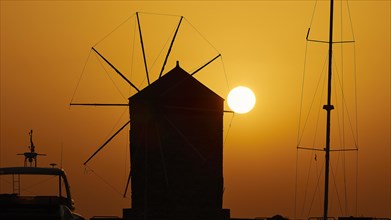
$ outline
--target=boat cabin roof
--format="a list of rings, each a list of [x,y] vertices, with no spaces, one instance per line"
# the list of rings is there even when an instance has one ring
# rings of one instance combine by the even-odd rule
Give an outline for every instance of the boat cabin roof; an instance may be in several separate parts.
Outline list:
[[[36,167],[35,167],[2,167],[4,168],[0,168],[0,175],[19,174],[39,175],[54,175],[61,176],[66,179],[65,171],[63,169],[57,168]]]

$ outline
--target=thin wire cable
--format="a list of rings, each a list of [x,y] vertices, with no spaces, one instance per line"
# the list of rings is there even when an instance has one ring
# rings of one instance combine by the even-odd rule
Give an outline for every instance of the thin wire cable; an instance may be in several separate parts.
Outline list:
[[[296,165],[295,170],[295,177],[294,194],[294,211],[293,213],[294,219],[297,219],[297,213],[296,215],[297,205],[297,191],[298,183],[297,185],[298,173],[298,168],[299,152],[298,154],[299,148],[296,148],[296,160],[295,167]]]
[[[340,211],[342,215],[342,216],[346,216],[347,212],[344,213],[342,206],[341,201],[339,194],[338,188],[337,186],[335,172],[333,171],[332,164],[330,164],[331,168],[331,170],[330,168],[332,174],[333,180],[334,185],[335,189],[338,202]],[[343,152],[340,153],[344,154]],[[346,198],[345,199],[346,201]]]
[[[317,5],[318,1],[319,0],[316,0],[314,4],[313,10],[311,18],[309,27],[311,28],[312,26],[313,21],[316,10]]]
[[[359,215],[358,214],[358,190],[359,184],[358,180],[359,176],[359,155],[357,152],[356,157],[356,173],[355,177],[356,185],[355,195],[356,199],[355,204],[355,216]]]
[[[149,69],[149,71],[151,71],[155,65],[159,57],[160,57],[164,50],[167,46],[170,41],[173,37],[175,33],[176,29],[176,27],[173,27],[171,34],[169,35],[166,41],[162,47],[159,53]]]
[[[357,76],[357,70],[356,47],[356,43],[354,43],[353,46],[353,59],[354,65],[353,63],[354,80],[355,100],[355,105],[356,113],[355,117],[356,121],[356,132],[355,130],[356,138],[356,149],[359,150],[360,143],[359,140],[359,131],[358,126],[359,128],[359,123],[358,114],[359,116],[358,107],[358,95]],[[359,181],[359,155],[357,152],[356,163],[356,189],[355,194],[356,192],[355,211],[355,216],[359,215],[358,214],[358,204],[359,198],[358,193]],[[353,33],[353,40],[354,38],[354,31]],[[390,199],[391,197],[391,190],[390,192]],[[391,149],[390,151],[390,156],[391,154]],[[391,201],[390,203],[390,208],[391,206]]]
[[[132,57],[130,65],[130,79],[132,79],[134,66],[134,58],[135,50],[136,30],[136,20],[134,20],[133,35],[133,42],[131,42],[132,48],[131,57]]]
[[[108,138],[114,133],[115,129],[115,127],[116,129],[121,121],[121,118],[123,118],[123,116],[125,113],[126,111],[127,113],[128,108],[124,108],[121,114],[118,118],[117,120],[110,131],[108,133],[106,139]]]
[[[235,115],[235,113],[232,113],[232,116],[228,127],[227,131],[225,135],[225,138],[223,144],[223,148],[225,146],[228,136],[229,132],[231,128],[232,123]]]
[[[301,120],[303,108],[304,90],[305,85],[306,67],[308,48],[308,41],[306,41],[305,51],[304,58],[304,65],[303,70],[302,83],[301,94],[300,101],[299,118],[298,126],[297,141],[296,146],[297,148],[300,144],[301,140],[300,133],[301,135]]]
[[[317,137],[319,125],[320,115],[322,103],[323,99],[321,98],[319,101],[319,107],[317,113],[315,126],[315,130],[312,142],[312,146],[315,146],[316,144]],[[325,86],[326,82],[326,73],[325,69],[326,65],[326,61],[324,64],[324,66],[322,72],[320,75],[318,83],[318,87],[321,81],[323,82],[323,86],[321,86],[322,90],[321,91],[320,97],[323,97],[324,95]],[[323,169],[323,164],[319,173],[318,171],[318,163],[316,162],[315,165],[315,170],[317,175],[318,173],[318,180],[317,184],[316,189],[318,189],[319,185],[319,179],[321,175],[321,173]],[[310,209],[311,211],[314,200],[316,192],[318,192],[319,195],[321,191],[317,190],[315,190],[314,193],[313,198],[310,205]],[[316,160],[317,161],[316,156],[316,152],[314,151],[312,151],[311,159],[314,155],[315,157],[315,162]],[[309,168],[310,167],[309,169],[311,169],[312,163],[311,161]],[[307,184],[306,188],[309,188],[308,183]],[[323,80],[321,80],[322,78],[323,75]],[[308,176],[310,173],[309,171]],[[313,159],[309,160],[312,161],[312,160]],[[321,195],[318,196],[321,197]],[[309,180],[309,175],[308,178]]]
[[[322,162],[322,166],[320,171],[317,177],[317,181],[314,194],[313,195],[310,205],[309,210],[307,216],[307,217],[310,216],[310,213],[312,209],[313,205],[313,204],[315,200],[316,191],[318,191],[319,187],[319,185],[320,179],[322,175],[321,173],[323,172],[324,165]]]
[[[312,150],[311,155],[311,157],[310,157],[307,176],[305,188],[304,195],[304,199],[302,208],[300,216],[303,217],[303,215],[307,199],[307,194],[309,189],[308,185],[309,186],[310,175],[312,166],[312,160],[314,152]],[[312,206],[311,204],[310,207]]]
[[[174,35],[175,31],[175,27],[174,26],[173,30],[167,39],[165,43],[161,49],[159,53],[155,59],[152,64],[148,69],[148,71],[151,71],[155,65],[155,64],[162,53],[166,47],[168,43],[171,38],[170,37]],[[138,13],[141,14],[150,15],[167,16],[172,16],[181,17],[179,16],[166,14],[152,13],[147,13],[143,12],[145,13]],[[142,84],[143,85],[147,78],[146,75],[140,83],[139,86],[140,88]]]
[[[321,86],[321,95],[319,96],[323,97],[324,93],[326,78],[326,70],[325,72],[326,66],[327,57],[326,55],[325,60],[323,66],[322,71],[319,77],[315,92],[312,98],[311,105],[309,112],[308,112],[306,120],[305,125],[306,126],[312,107],[315,101],[315,98],[319,88],[320,82],[323,82],[323,86]],[[319,106],[317,113],[317,119],[315,125],[315,129],[314,136],[312,140],[312,145],[315,146],[317,134],[318,133],[317,131],[319,126],[319,122],[322,102],[322,99],[320,99]],[[312,165],[312,161],[309,166],[309,171],[307,175],[307,181],[306,185],[305,198],[307,197],[307,189],[309,188],[309,184],[310,170]],[[315,191],[310,204],[310,208],[309,212],[311,211],[312,207],[315,197],[316,192],[318,192],[316,189]],[[320,176],[319,175],[316,188],[317,190],[319,184],[319,180]],[[305,203],[306,201],[304,200],[303,208],[302,213],[304,212]],[[300,142],[302,137],[304,132],[301,135]],[[323,169],[323,164],[321,169],[322,171]],[[314,152],[312,152],[312,155],[314,155]],[[318,170],[317,167],[316,170]],[[303,216],[303,214],[300,215]],[[304,131],[304,127],[303,130]]]
[[[213,48],[214,48],[215,51],[219,54],[221,53],[212,45],[210,41],[209,41],[201,34],[199,30],[195,28],[195,27],[190,21],[185,18],[184,18],[187,22],[200,36]]]
[[[223,70],[225,77],[226,82],[228,91],[232,90],[231,89],[231,87],[230,87],[228,78],[226,69],[224,63],[223,56],[221,55],[220,57],[223,69]]]
[[[117,189],[116,188],[116,187],[109,183],[110,182],[106,180],[101,176],[96,173],[98,172],[96,172],[91,168],[87,165],[83,165],[85,166],[85,173],[93,172],[92,173],[97,177],[110,188],[115,192],[121,196],[123,199],[123,194]],[[128,198],[127,196],[126,198]]]
[[[83,76],[84,75],[87,64],[90,58],[91,52],[92,54],[92,49],[90,49],[90,51],[85,62],[81,73],[77,83],[76,87],[74,91],[71,99],[71,104],[74,100],[74,98],[78,89]]]
[[[340,145],[343,149],[344,144],[343,135],[342,129],[343,130],[343,122],[341,123],[339,122],[343,121],[343,117],[341,117],[342,119],[341,121],[340,117],[340,113],[339,109],[341,108],[335,108],[335,109],[337,112],[336,117],[337,115],[338,132]],[[333,74],[333,79],[332,79],[334,84],[337,85],[336,80],[337,82],[336,77],[339,81],[340,80],[339,78],[338,71],[336,66],[332,66],[334,67]],[[335,98],[335,103],[339,104],[339,99],[337,86],[334,86],[333,89],[334,89],[333,94]],[[342,107],[342,111],[341,112],[345,111],[344,110],[343,105]],[[332,64],[335,65],[335,64],[336,63]],[[342,87],[341,90],[343,90]],[[342,113],[341,114],[342,116]]]
[[[318,132],[319,125],[320,115],[322,108],[322,103],[324,95],[325,86],[326,82],[326,71],[322,71],[321,77],[322,75],[323,77],[323,83],[321,93],[320,95],[321,99],[320,98],[318,107],[319,106],[316,117],[315,130],[312,142],[312,146],[315,147],[316,145],[317,136]],[[319,81],[321,78],[320,76],[320,78]]]
[[[92,47],[95,47],[96,46],[104,40],[114,32],[120,27],[124,24],[134,16],[135,16],[135,13],[131,15],[121,23],[115,28],[100,40]]]
[[[316,95],[318,91],[322,76],[325,72],[325,70],[327,62],[327,56],[326,54],[323,66],[322,72],[319,77],[315,91],[313,96],[311,102],[303,127],[301,131],[301,134],[298,142],[298,146],[299,146],[303,137],[305,128],[306,128],[308,120],[309,120],[310,113],[312,109],[313,105],[314,104]]]
[[[151,71],[155,65],[158,59],[159,58],[166,47],[170,39],[172,39],[173,34],[174,36],[175,30],[177,28],[173,27],[173,29],[171,33],[167,39],[165,43],[161,49],[158,55],[152,64],[149,68],[148,70]],[[167,16],[181,17],[182,16],[176,15],[165,14],[157,13],[153,13],[141,12],[143,13],[138,13],[141,14],[150,15]],[[142,82],[141,84],[143,84],[146,79],[146,77],[145,77]]]
[[[346,103],[347,103],[346,100],[345,95],[343,91],[343,80],[341,80],[340,74],[339,74],[337,66],[332,66],[335,68],[334,75],[337,76],[333,78],[335,79],[336,77],[338,80],[339,81],[334,81],[336,85],[339,85],[341,89],[342,93],[342,99],[341,97],[342,102],[342,106],[343,112],[347,113],[346,114],[346,117],[343,117],[343,122],[347,120],[348,120],[351,133],[356,148],[356,150],[358,145],[357,141],[358,137],[356,133],[357,131],[358,127],[356,123],[356,125],[357,126],[353,126],[351,114],[348,107]],[[356,114],[356,122],[357,122],[358,118],[357,120],[357,113]],[[355,106],[357,112],[357,104]],[[343,134],[342,137],[345,137],[345,134]],[[342,144],[343,147],[346,145]],[[355,83],[356,85],[356,81],[355,79]],[[356,127],[356,129],[354,129],[354,127]],[[344,128],[343,128],[343,129],[347,130]]]
[[[357,71],[356,66],[357,68],[356,53],[356,43],[354,43],[353,46],[353,59],[354,64],[353,65],[354,79],[355,99],[356,119],[356,148],[358,151],[359,147],[359,131],[358,126],[359,128],[358,111],[358,97],[357,76]],[[356,157],[356,177],[355,175],[356,181],[355,179],[356,184],[356,188],[355,193],[356,197],[355,206],[355,216],[359,215],[358,214],[358,203],[359,199],[358,194],[359,180],[358,182],[359,176],[359,155],[357,152]],[[355,42],[355,36],[353,26],[353,24],[350,11],[349,0],[346,1],[346,2],[348,14],[353,41]],[[390,217],[391,215],[391,189],[390,191]],[[391,175],[391,161],[390,163],[390,177]],[[390,138],[391,136],[391,128],[390,130]],[[390,159],[391,157],[391,149],[390,151]],[[390,114],[391,116],[391,112],[390,110]]]
[[[345,201],[345,216],[348,212],[348,200],[347,190],[346,169],[346,156],[343,152],[342,156],[343,172],[344,191]],[[346,142],[345,135],[345,112],[344,108],[345,104],[346,103],[344,98],[342,98],[342,139],[342,149],[345,149]],[[341,44],[341,64],[342,84],[342,97],[344,97],[344,49],[344,44]],[[343,13],[342,0],[340,3],[341,23],[340,21],[341,36],[341,40],[342,42],[344,38],[343,33]]]
[[[305,51],[304,56],[304,63],[303,68],[302,85],[301,91],[300,106],[299,111],[298,130],[297,135],[296,150],[297,148],[296,155],[296,168],[295,181],[294,200],[294,217],[296,220],[297,216],[296,212],[297,208],[297,197],[298,177],[298,157],[300,141],[301,125],[301,118],[303,106],[304,88],[306,68],[307,55],[308,49],[308,41],[306,41]],[[301,216],[302,218],[302,214],[301,212]]]
[[[348,15],[350,21],[351,33],[352,33],[353,41],[355,41],[355,37],[354,33],[353,24],[351,17],[350,9],[349,4],[349,0],[346,1],[347,5],[347,9],[348,13],[349,17]]]
[[[342,151],[342,159],[343,179],[344,194],[345,208],[345,213],[343,212],[341,203],[336,182],[335,181],[335,175],[332,169],[333,182],[336,189],[337,197],[339,204],[340,212],[345,216],[346,216],[347,210],[347,194],[346,173],[346,166],[345,155]],[[339,143],[342,149],[345,149],[345,145],[344,124],[344,119],[343,115],[344,109],[342,103],[342,109],[341,113],[339,112],[339,108],[336,108],[337,114],[338,131],[339,137]],[[338,96],[338,94],[336,86],[334,88],[334,94],[336,101],[334,102],[339,103]],[[337,67],[333,66],[335,71],[333,71],[334,75],[338,75]],[[333,80],[334,84],[338,84],[336,82],[338,77],[333,77]],[[339,156],[336,163],[338,169],[339,160]],[[341,88],[342,96],[343,96],[343,88]],[[342,119],[340,119],[340,114],[341,114]],[[341,102],[343,103],[343,98],[342,98]],[[335,66],[335,61],[334,64]]]
[[[119,88],[118,87],[116,83],[115,83],[113,79],[108,72],[104,65],[102,61],[98,56],[99,55],[95,54],[102,68],[105,72],[108,77],[111,81],[114,86],[118,92],[122,97],[125,101],[126,99],[126,98]]]
[[[308,45],[308,41],[306,41],[305,51],[304,56],[303,73],[302,80],[302,84],[300,102],[299,114],[298,129],[296,147],[297,151],[296,152],[296,163],[295,180],[294,201],[294,218],[297,218],[297,212],[296,214],[297,206],[297,198],[298,178],[298,161],[299,157],[298,152],[299,154],[299,148],[298,148],[301,142],[302,137],[301,132],[301,122],[303,107],[304,92],[305,82],[307,61]],[[315,12],[316,10],[317,2],[316,0],[312,11],[312,15],[310,21],[309,28],[313,27],[312,26],[313,21]],[[303,216],[303,211],[305,203],[305,198],[307,197],[304,197],[304,199],[302,211],[300,215]],[[308,116],[306,120],[307,122],[308,118]]]
[[[355,101],[356,119],[356,147],[358,150],[359,142],[359,138],[358,121],[359,123],[358,116],[358,95],[357,76],[357,71],[356,66],[357,68],[356,50],[356,43],[354,43],[353,46],[353,65],[354,83],[355,97]],[[350,21],[352,34],[353,37],[353,41],[355,41],[354,33],[353,28],[349,6],[349,1],[347,1],[347,7]]]
[[[166,16],[181,17],[181,15],[170,14],[160,13],[146,12],[139,12],[139,14],[147,14],[151,15]]]

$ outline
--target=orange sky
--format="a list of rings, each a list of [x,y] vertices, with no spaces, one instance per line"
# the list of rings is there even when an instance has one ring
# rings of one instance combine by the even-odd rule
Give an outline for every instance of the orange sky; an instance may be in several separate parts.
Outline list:
[[[311,26],[311,38],[327,40],[327,20],[322,20],[323,15],[327,16],[327,4],[318,3],[311,25],[314,2],[308,1],[85,1],[1,1],[1,113],[0,166],[22,165],[23,160],[14,154],[27,151],[29,130],[33,129],[37,151],[50,155],[39,159],[39,165],[46,166],[53,161],[60,164],[62,151],[62,166],[68,173],[78,212],[87,217],[94,215],[121,215],[122,208],[130,206],[130,199],[121,198],[129,168],[128,142],[125,131],[88,164],[95,172],[86,170],[82,164],[111,134],[126,122],[128,114],[125,108],[69,107],[70,101],[127,103],[126,98],[133,92],[112,76],[123,96],[119,94],[89,48],[95,45],[123,72],[130,74],[131,60],[140,61],[140,54],[130,55],[132,41],[125,36],[133,37],[133,25],[126,23],[109,37],[101,41],[111,31],[137,11],[169,15],[183,15],[186,19],[178,35],[178,41],[166,70],[170,70],[177,58],[189,72],[220,53],[224,56],[210,65],[198,79],[225,98],[230,87],[245,85],[253,89],[257,97],[257,103],[253,111],[245,115],[225,116],[224,174],[225,180],[224,207],[231,209],[231,217],[248,217],[282,215],[292,218],[304,218],[322,215],[322,195],[323,183],[319,185],[311,211],[309,207],[316,184],[312,175],[309,179],[310,185],[306,187],[308,169],[318,175],[323,165],[323,153],[315,152],[296,150],[298,135],[301,96],[306,46],[305,37],[309,26]],[[344,62],[346,92],[345,97],[349,112],[333,111],[334,118],[343,115],[353,117],[353,127],[357,127],[359,151],[345,153],[346,157],[339,153],[332,153],[335,184],[344,187],[341,161],[345,161],[348,198],[345,203],[344,192],[339,191],[340,203],[334,189],[330,193],[330,216],[349,215],[391,217],[391,211],[390,82],[390,1],[357,1],[349,2],[352,26],[344,8],[342,35],[350,40],[354,35],[355,47],[348,45],[341,51],[339,44],[335,50],[336,69],[341,72],[340,54],[352,55],[355,48],[357,83],[357,112],[353,101],[354,76],[348,75],[354,60],[348,57]],[[174,16],[162,16],[159,25],[151,25],[154,15],[142,14],[151,64],[160,51],[159,46],[165,43],[179,18]],[[315,44],[308,44],[305,86],[303,104],[303,113],[313,97],[312,91],[322,69],[327,50]],[[324,113],[321,109],[319,135],[314,142],[317,148],[323,148]],[[134,81],[143,70],[138,63],[133,65]],[[336,37],[341,35],[341,23],[338,19]],[[313,134],[309,137],[299,144],[312,143]],[[89,53],[86,70],[77,86]],[[303,206],[305,187],[308,195]],[[351,148],[351,140],[347,139],[347,148]],[[315,101],[315,114],[320,104]],[[162,24],[168,21],[168,30]],[[160,69],[160,63],[151,68]],[[342,97],[333,97],[336,103]],[[334,131],[339,129],[335,122]],[[336,1],[336,8],[342,5]]]

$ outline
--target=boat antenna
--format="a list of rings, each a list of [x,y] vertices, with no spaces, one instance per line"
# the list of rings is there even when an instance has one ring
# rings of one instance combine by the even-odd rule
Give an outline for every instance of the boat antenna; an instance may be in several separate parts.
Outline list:
[[[37,167],[37,157],[38,155],[42,156],[46,156],[46,154],[39,154],[35,152],[35,146],[33,142],[33,130],[31,129],[29,133],[30,139],[30,146],[27,147],[30,149],[30,152],[21,153],[16,155],[25,155],[24,166],[27,167],[27,162],[29,162],[29,166],[32,167],[34,163],[34,167]]]

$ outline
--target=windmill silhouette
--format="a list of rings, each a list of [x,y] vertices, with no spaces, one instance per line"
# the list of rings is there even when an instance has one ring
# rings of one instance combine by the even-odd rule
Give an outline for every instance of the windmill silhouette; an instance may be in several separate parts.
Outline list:
[[[157,219],[162,218],[177,219],[229,219],[229,209],[222,209],[223,183],[222,161],[223,145],[223,127],[224,99],[219,96],[196,79],[193,76],[221,56],[219,54],[190,73],[181,68],[178,60],[173,69],[165,73],[165,67],[169,58],[179,29],[183,20],[181,16],[172,38],[157,79],[151,82],[141,28],[139,13],[136,13],[137,22],[147,85],[144,89],[140,89],[115,67],[112,63],[93,47],[92,50],[104,61],[126,82],[138,93],[130,97],[128,104],[71,103],[71,105],[116,106],[129,106],[130,119],[118,130],[84,162],[84,166],[114,138],[126,127],[131,123],[130,136],[131,170],[129,174],[124,196],[126,194],[130,180],[132,180],[132,209],[124,209],[124,219]]]

